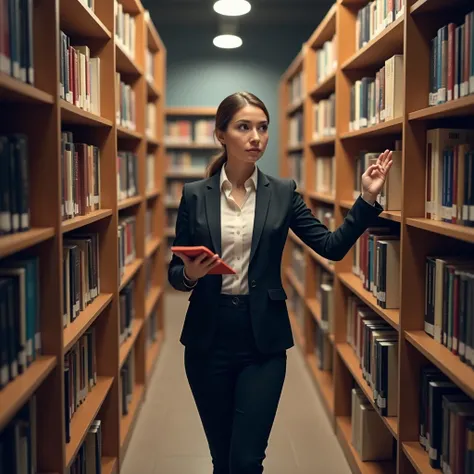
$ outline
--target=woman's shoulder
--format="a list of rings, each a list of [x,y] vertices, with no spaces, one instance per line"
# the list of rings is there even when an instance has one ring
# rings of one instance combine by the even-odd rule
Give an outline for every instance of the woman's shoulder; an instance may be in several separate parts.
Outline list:
[[[265,174],[266,177],[272,185],[278,189],[284,189],[288,190],[288,189],[292,190],[296,187],[296,183],[295,182],[292,178],[280,177],[267,174]]]

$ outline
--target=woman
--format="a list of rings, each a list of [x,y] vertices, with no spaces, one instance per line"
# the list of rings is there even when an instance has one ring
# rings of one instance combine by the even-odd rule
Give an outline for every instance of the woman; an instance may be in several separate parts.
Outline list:
[[[366,228],[375,222],[382,209],[376,200],[392,163],[391,152],[386,151],[362,175],[363,194],[356,201],[342,225],[332,233],[314,217],[296,190],[295,181],[267,176],[255,166],[265,151],[268,141],[269,114],[264,104],[252,94],[239,92],[227,97],[217,108],[215,134],[224,150],[208,167],[208,178],[184,185],[177,219],[174,246],[205,245],[215,253],[212,257],[200,256],[192,260],[182,253],[174,254],[170,263],[168,278],[174,289],[192,292],[180,341],[185,345],[185,369],[209,445],[215,474],[254,474],[263,472],[262,465],[280,397],[286,370],[286,350],[294,345],[280,273],[282,254],[289,228],[317,253],[331,260],[341,260]],[[237,275],[216,275],[207,273],[219,263],[220,258],[236,270]]]

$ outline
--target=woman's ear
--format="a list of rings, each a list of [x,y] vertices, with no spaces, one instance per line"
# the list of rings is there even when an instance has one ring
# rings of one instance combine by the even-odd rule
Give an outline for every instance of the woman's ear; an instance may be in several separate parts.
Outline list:
[[[224,133],[222,131],[218,130],[216,132],[216,137],[220,143],[224,146],[225,144],[225,140]]]

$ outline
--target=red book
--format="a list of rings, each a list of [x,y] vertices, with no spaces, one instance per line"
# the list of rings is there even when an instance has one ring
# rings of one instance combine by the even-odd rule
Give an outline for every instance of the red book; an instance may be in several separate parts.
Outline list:
[[[175,253],[182,253],[191,258],[195,258],[204,253],[211,257],[215,254],[211,250],[204,246],[172,246],[171,251]],[[208,272],[208,274],[236,274],[236,271],[223,261],[221,260],[219,264]]]

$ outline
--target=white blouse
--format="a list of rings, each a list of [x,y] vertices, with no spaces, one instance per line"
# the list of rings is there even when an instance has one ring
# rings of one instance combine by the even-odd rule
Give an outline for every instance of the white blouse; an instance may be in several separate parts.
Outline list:
[[[237,275],[223,275],[221,293],[228,294],[248,294],[248,269],[250,258],[254,221],[258,173],[257,166],[252,175],[245,183],[246,194],[241,208],[231,195],[232,185],[226,176],[225,166],[223,166],[220,175],[221,205],[221,253],[220,258],[236,270]]]

